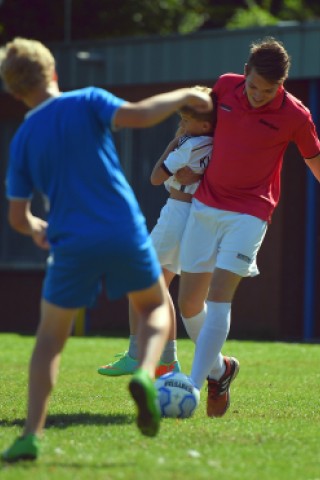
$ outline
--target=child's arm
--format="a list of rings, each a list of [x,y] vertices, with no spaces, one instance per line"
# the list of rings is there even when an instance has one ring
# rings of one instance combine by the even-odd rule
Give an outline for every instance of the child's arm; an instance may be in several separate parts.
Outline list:
[[[37,246],[43,249],[48,250],[50,246],[47,239],[47,229],[48,225],[46,221],[38,217],[34,216],[31,212],[31,201],[27,199],[25,200],[15,200],[11,199],[9,202],[9,206],[8,215],[9,223],[13,229],[22,234],[26,235],[30,235]]]
[[[179,137],[175,137],[168,145],[167,147],[161,156],[156,163],[152,171],[150,178],[152,185],[161,185],[171,176],[169,172],[163,167],[163,163],[171,152],[177,147],[179,139]]]

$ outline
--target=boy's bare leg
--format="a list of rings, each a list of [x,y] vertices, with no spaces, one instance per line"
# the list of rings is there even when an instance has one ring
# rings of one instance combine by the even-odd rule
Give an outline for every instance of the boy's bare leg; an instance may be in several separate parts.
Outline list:
[[[41,318],[37,333],[36,343],[32,355],[30,363],[29,378],[28,406],[27,417],[24,432],[25,435],[31,433],[39,435],[42,431],[46,420],[49,397],[57,379],[61,353],[66,341],[70,334],[73,320],[77,311],[74,309],[65,309],[61,308],[42,300],[41,305]]]
[[[165,344],[167,342],[170,329],[170,310],[167,292],[163,276],[161,276],[159,281],[151,287],[141,291],[133,292],[129,294],[129,300],[139,319],[138,332],[138,352],[139,366],[148,372],[152,378],[154,378],[156,366],[159,360]]]
[[[168,340],[176,340],[177,334],[177,330],[176,313],[174,304],[171,296],[169,290],[172,281],[176,275],[176,274],[164,268],[163,269],[163,274],[167,290],[168,296],[170,312],[170,327],[169,336]]]
[[[155,436],[159,430],[160,424],[160,412],[157,400],[157,393],[153,384],[153,380],[155,376],[155,371],[165,344],[167,341],[170,328],[170,313],[168,296],[163,276],[161,276],[158,282],[151,287],[145,290],[131,293],[129,297],[134,309],[139,316],[138,339],[138,348],[139,366],[133,375],[129,385],[130,392],[137,406],[137,425],[142,434],[149,436]]]
[[[163,270],[163,274],[165,282],[168,291],[170,314],[171,322],[170,326],[170,330],[168,340],[175,340],[177,334],[176,319],[175,308],[171,296],[169,292],[169,288],[172,281],[176,274],[164,268]],[[129,301],[129,319],[130,335],[137,335],[139,327],[139,316],[135,310],[132,306],[131,301]]]
[[[22,436],[18,437],[8,449],[2,453],[2,460],[9,462],[15,462],[21,460],[34,460],[38,457],[40,449],[39,437],[41,434],[45,424],[50,395],[57,379],[61,353],[68,337],[71,329],[73,319],[77,311],[76,309],[63,309],[42,300],[41,305],[41,318],[37,333],[36,341],[30,361],[29,374],[27,418]]]
[[[140,320],[139,314],[132,304],[131,298],[129,295],[129,318],[130,334],[128,351],[123,354],[118,354],[116,360],[110,363],[103,365],[98,368],[98,373],[102,375],[113,376],[125,375],[132,374],[138,366],[138,336]],[[175,275],[173,272],[163,269],[163,274],[166,286],[170,312],[170,328],[168,340],[162,353],[161,361],[158,365],[156,375],[158,376],[171,371],[180,371],[180,365],[177,358],[177,345],[176,341],[177,329],[175,308],[169,290],[170,285]]]

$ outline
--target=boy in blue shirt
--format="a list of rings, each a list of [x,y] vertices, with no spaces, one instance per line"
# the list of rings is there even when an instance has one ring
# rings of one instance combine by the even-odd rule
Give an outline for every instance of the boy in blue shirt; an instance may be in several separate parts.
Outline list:
[[[127,182],[121,169],[112,136],[112,128],[130,127],[145,128],[159,123],[184,105],[203,111],[212,109],[210,96],[192,89],[185,88],[162,94],[134,103],[127,102],[102,89],[91,87],[65,93],[59,91],[54,58],[49,50],[38,41],[20,38],[16,38],[0,51],[0,73],[6,88],[14,97],[22,101],[30,110],[11,142],[7,181],[7,195],[9,202],[9,222],[14,229],[23,234],[30,235],[39,247],[50,250],[42,294],[40,322],[30,364],[28,412],[23,433],[2,456],[3,461],[12,462],[23,459],[36,459],[39,453],[39,438],[45,423],[49,398],[57,377],[61,353],[71,330],[74,318],[79,308],[89,306],[96,296],[101,280],[105,280],[108,297],[113,300],[126,294],[140,319],[139,340],[139,367],[129,384],[129,390],[138,408],[137,425],[144,435],[155,436],[159,428],[160,418],[153,381],[155,369],[168,336],[170,326],[168,300],[160,266],[146,228],[145,221],[133,192]],[[31,211],[31,201],[34,190],[41,192],[47,199],[49,206],[47,221],[34,216]]]

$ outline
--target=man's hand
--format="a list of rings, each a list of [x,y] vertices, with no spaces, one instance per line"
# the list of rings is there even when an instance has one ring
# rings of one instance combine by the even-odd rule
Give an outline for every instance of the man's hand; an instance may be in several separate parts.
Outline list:
[[[190,185],[194,183],[195,183],[201,179],[203,175],[202,174],[198,174],[191,170],[190,167],[186,166],[176,171],[175,176],[179,183],[183,185]]]

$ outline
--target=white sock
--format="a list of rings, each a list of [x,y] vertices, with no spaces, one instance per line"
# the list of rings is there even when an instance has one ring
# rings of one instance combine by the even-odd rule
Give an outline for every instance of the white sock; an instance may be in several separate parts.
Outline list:
[[[208,377],[213,379],[218,380],[222,377],[226,370],[226,366],[224,361],[224,357],[221,352],[220,352],[209,373]]]
[[[175,361],[177,361],[177,341],[175,340],[169,340],[166,344],[162,353],[161,357],[161,361],[166,364],[171,363]]]
[[[202,327],[206,317],[207,311],[207,306],[205,303],[204,309],[198,314],[192,317],[186,318],[181,315],[181,317],[187,333],[190,339],[195,343],[196,343],[197,339]]]
[[[222,356],[221,354],[221,350],[229,332],[230,327],[231,307],[231,303],[207,302],[207,316],[197,340],[194,358],[192,367],[191,376],[197,387],[201,388],[204,382],[213,368],[216,370],[216,368],[220,362]],[[220,353],[221,357],[219,358]]]

